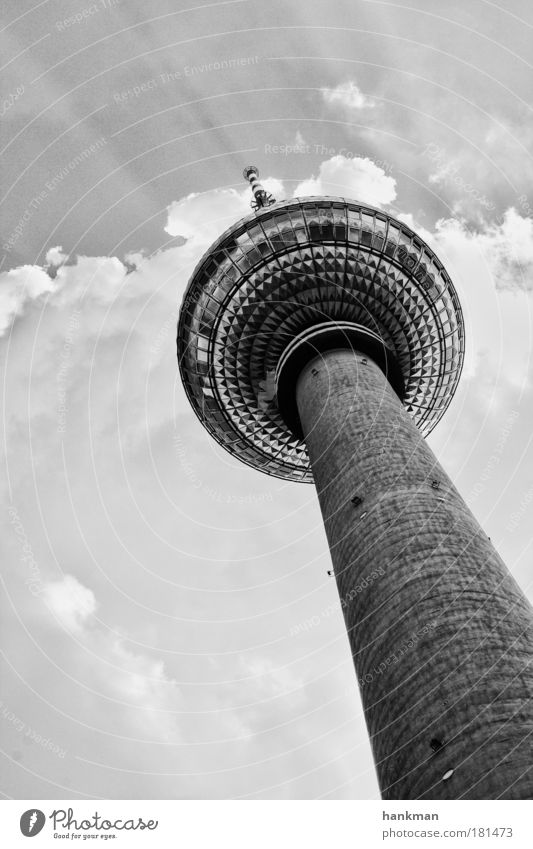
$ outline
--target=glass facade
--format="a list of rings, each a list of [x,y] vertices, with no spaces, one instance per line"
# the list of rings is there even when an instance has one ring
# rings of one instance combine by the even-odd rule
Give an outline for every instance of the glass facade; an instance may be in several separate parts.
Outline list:
[[[460,305],[452,283],[435,254],[408,227],[383,213],[341,198],[311,197],[274,204],[236,223],[218,239],[196,267],[184,297],[178,328],[178,358],[186,392],[199,418],[221,445],[245,462],[269,474],[292,480],[312,481],[305,445],[294,438],[278,414],[272,380],[280,355],[295,336],[307,328],[325,321],[354,321],[378,334],[394,353],[401,368],[406,388],[404,403],[422,433],[427,435],[439,420],[452,397],[458,383],[464,355],[464,330]]]

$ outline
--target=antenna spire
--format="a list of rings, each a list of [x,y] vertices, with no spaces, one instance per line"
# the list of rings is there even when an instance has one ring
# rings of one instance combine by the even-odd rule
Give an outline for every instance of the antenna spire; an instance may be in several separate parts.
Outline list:
[[[257,167],[253,165],[249,165],[244,168],[243,173],[244,178],[250,183],[254,197],[250,205],[256,211],[261,208],[270,206],[276,202],[274,197],[264,189],[258,178],[259,178],[259,171]]]

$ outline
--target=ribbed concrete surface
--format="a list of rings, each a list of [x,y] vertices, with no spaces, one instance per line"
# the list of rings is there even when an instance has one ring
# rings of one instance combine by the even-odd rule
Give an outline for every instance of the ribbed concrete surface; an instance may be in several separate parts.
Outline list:
[[[347,350],[333,351],[309,364],[298,379],[297,399],[320,502],[375,757],[382,794],[384,799],[533,799],[533,621],[531,607],[374,362]],[[365,499],[358,507],[350,501],[355,495]],[[442,778],[451,769],[454,773],[447,781]]]

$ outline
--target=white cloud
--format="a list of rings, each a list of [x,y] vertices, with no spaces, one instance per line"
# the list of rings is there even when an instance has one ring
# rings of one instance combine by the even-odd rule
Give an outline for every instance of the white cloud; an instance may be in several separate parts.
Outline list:
[[[93,592],[84,586],[73,575],[66,575],[62,580],[46,584],[43,589],[43,595],[45,600],[55,617],[69,630],[77,632],[81,631],[84,625],[96,610],[96,601]]]
[[[54,291],[59,285],[49,277],[45,270],[37,266],[28,265],[18,267],[5,272],[0,275],[0,337],[9,328],[14,318],[24,312],[26,304],[37,299],[43,294]]]
[[[62,302],[72,303],[87,296],[93,303],[108,304],[114,301],[125,280],[127,270],[124,264],[116,257],[96,257],[78,256],[74,265],[62,265],[57,272],[56,282],[59,288],[58,299]],[[128,295],[128,288],[124,294]]]
[[[294,191],[294,196],[318,195],[322,194],[343,196],[378,207],[392,202],[396,197],[396,183],[394,178],[386,175],[383,169],[367,158],[358,157],[348,158],[342,155],[337,155],[321,163],[318,175],[304,181],[298,185]]]
[[[510,208],[505,213],[501,221],[488,227],[485,232],[473,238],[478,241],[481,250],[487,254],[488,261],[492,267],[496,283],[499,288],[522,289],[533,290],[533,218],[521,216],[514,208]]]
[[[46,254],[45,258],[45,262],[47,265],[56,266],[60,265],[68,259],[68,255],[63,252],[62,246],[57,246],[49,249]]]
[[[533,288],[533,220],[520,216],[512,207],[506,211],[499,222],[474,230],[458,219],[444,219],[437,222],[433,233],[419,226],[407,215],[398,216],[421,235],[435,251],[444,264],[457,289],[466,324],[466,352],[463,379],[476,377],[482,370],[495,379],[505,360],[505,376],[499,379],[500,388],[510,384],[522,385],[528,374],[531,343],[531,292]]]
[[[130,651],[118,640],[113,640],[111,644],[106,640],[103,647],[109,661],[114,667],[110,678],[106,668],[102,668],[100,686],[105,686],[105,682],[109,681],[117,698],[130,704],[135,709],[131,711],[129,718],[133,730],[140,735],[145,736],[149,733],[156,739],[177,743],[181,738],[175,713],[184,703],[177,683],[167,675],[164,663],[145,654]]]
[[[509,208],[499,220],[486,226],[482,229],[471,229],[460,219],[444,219],[437,222],[434,234],[419,230],[421,236],[445,248],[456,274],[465,275],[465,268],[469,268],[474,257],[477,262],[477,270],[476,279],[482,278],[485,284],[497,289],[524,290],[533,291],[533,218],[521,216],[514,208]]]
[[[350,80],[333,88],[324,87],[321,91],[324,99],[327,104],[334,106],[339,106],[345,109],[352,110],[358,110],[375,107],[375,101],[363,94],[358,86],[355,82]]]
[[[238,192],[234,189],[216,189],[205,193],[193,193],[171,204],[168,208],[168,219],[164,230],[173,236],[180,236],[188,240],[204,243],[209,243],[214,239],[237,219],[247,214],[250,210],[249,204],[243,194]]]
[[[136,251],[130,252],[125,254],[123,259],[125,264],[132,269],[137,268],[146,258],[144,253],[141,249],[141,251]]]
[[[171,204],[168,208],[168,216],[165,231],[173,236],[180,236],[188,240],[192,247],[201,245],[207,247],[226,229],[239,219],[251,213],[250,201],[252,197],[249,187],[245,187],[239,192],[234,189],[216,189],[201,194],[193,193]],[[261,178],[264,188],[274,196],[277,201],[284,198],[284,186],[277,178]]]
[[[88,295],[94,302],[109,303],[114,300],[127,272],[126,266],[116,257],[89,257],[79,256],[73,265],[60,265],[66,256],[59,247],[50,249],[46,255],[46,262],[50,265],[59,264],[56,276],[52,279],[43,267],[32,265],[21,266],[0,274],[0,336],[4,334],[16,317],[22,315],[31,304],[38,301],[43,295],[54,294],[54,303],[59,306],[68,303],[72,303]]]
[[[179,738],[174,712],[181,703],[181,696],[176,682],[167,676],[163,662],[144,653],[132,651],[125,647],[123,640],[101,625],[94,615],[98,607],[94,593],[72,575],[65,575],[62,580],[45,582],[41,594],[54,619],[54,624],[67,629],[76,640],[65,644],[62,654],[64,664],[71,669],[75,679],[83,682],[94,695],[100,694],[117,703],[113,710],[118,711],[130,732],[146,737],[151,734],[154,739],[176,742]],[[48,634],[45,643],[53,638]],[[78,650],[81,643],[85,651]]]

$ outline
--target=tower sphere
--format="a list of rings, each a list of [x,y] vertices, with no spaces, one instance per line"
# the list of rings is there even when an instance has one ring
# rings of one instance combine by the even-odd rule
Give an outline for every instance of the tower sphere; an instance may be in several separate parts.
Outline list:
[[[340,197],[296,198],[263,207],[233,225],[211,246],[195,268],[185,294],[178,326],[178,358],[182,379],[192,407],[206,428],[225,449],[256,469],[284,479],[309,482],[313,480],[306,448],[297,426],[281,403],[282,368],[296,339],[320,352],[326,337],[337,347],[350,346],[370,353],[385,372],[423,435],[428,434],[443,415],[457,387],[464,356],[464,325],[459,301],[451,280],[433,251],[408,226],[383,212]]]
[[[258,166],[251,165],[250,166],[246,166],[243,170],[243,177],[247,180],[249,180],[251,175],[258,177],[259,175],[259,171],[257,167]]]

